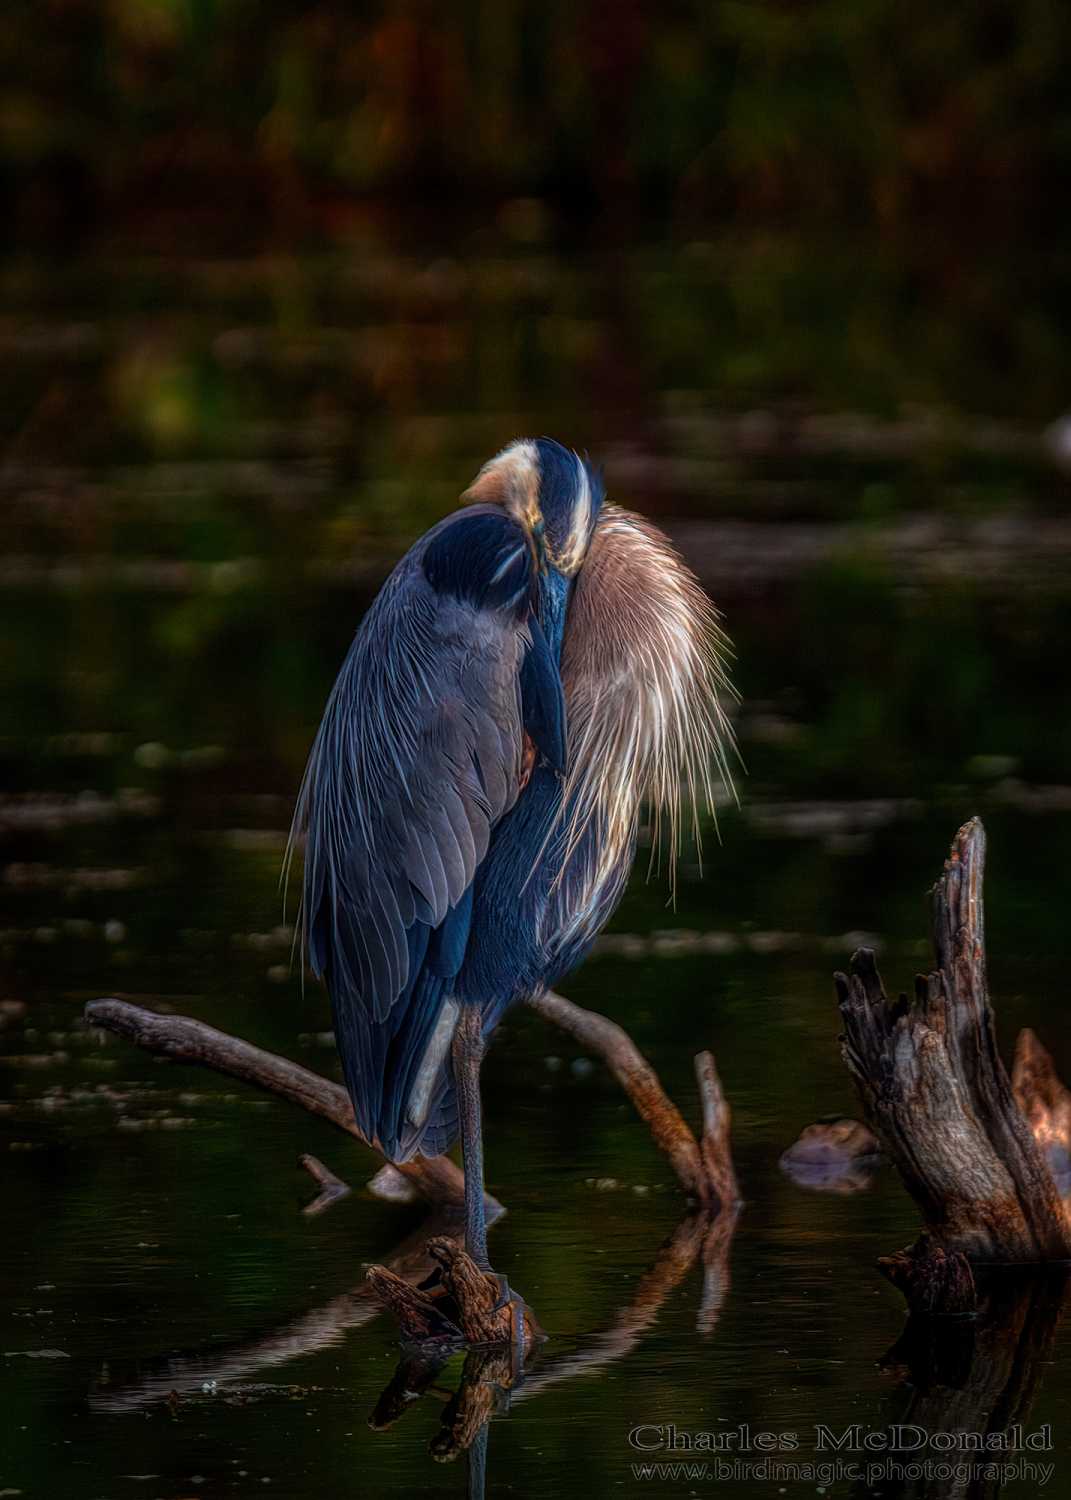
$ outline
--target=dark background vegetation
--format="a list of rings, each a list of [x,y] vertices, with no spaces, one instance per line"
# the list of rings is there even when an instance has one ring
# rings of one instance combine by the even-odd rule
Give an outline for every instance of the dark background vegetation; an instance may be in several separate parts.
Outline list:
[[[1071,17],[1059,3],[608,3],[256,3],[246,0],[12,0],[0,18],[0,482],[15,630],[69,658],[72,632],[108,633],[113,701],[98,667],[41,665],[60,718],[90,730],[106,719],[138,738],[273,742],[291,785],[339,654],[369,594],[402,548],[448,508],[487,454],[520,432],[549,432],[604,461],[612,496],[668,521],[755,523],[740,566],[717,563],[732,537],[708,534],[704,579],[729,613],[744,695],[821,726],[814,754],[778,762],[804,789],[872,791],[961,778],[972,752],[1028,756],[1034,780],[1060,780],[1070,732],[1059,659],[1068,557],[1067,482],[1046,428],[1070,403]],[[45,733],[38,668],[18,649],[5,657],[9,732]],[[789,527],[854,526],[840,541]],[[920,514],[941,519],[925,538],[904,528]],[[103,623],[117,612],[140,620],[133,632]],[[45,609],[50,629],[24,624]]]
[[[163,236],[212,248],[317,243],[370,213],[399,211],[438,234],[515,196],[547,197],[576,234],[610,239],[729,223],[784,229],[848,227],[917,254],[920,265],[945,250],[947,279],[982,239],[1038,253],[1066,225],[1071,119],[1066,87],[1071,21],[1056,0],[1017,4],[986,0],[935,7],[909,3],[739,3],[588,0],[578,5],[525,3],[255,3],[251,0],[11,0],[2,22],[3,109],[0,128],[7,235],[48,244],[96,234],[158,247]]]
[[[1066,357],[1071,108],[1065,83],[1071,54],[1071,18],[1057,0],[962,0],[938,7],[893,0],[790,3],[591,0],[576,5],[493,0],[482,3],[293,4],[236,0],[11,0],[0,20],[0,220],[6,244],[69,256],[73,248],[179,255],[312,251],[386,233],[394,244],[470,249],[495,230],[560,247],[632,246],[671,237],[769,236],[783,245],[756,290],[776,294],[786,257],[796,259],[807,282],[801,298],[856,303],[937,325],[925,345],[944,362],[980,363],[984,372],[1034,418],[1053,416],[1063,403],[1050,366]],[[881,342],[895,331],[878,327],[857,336]]]

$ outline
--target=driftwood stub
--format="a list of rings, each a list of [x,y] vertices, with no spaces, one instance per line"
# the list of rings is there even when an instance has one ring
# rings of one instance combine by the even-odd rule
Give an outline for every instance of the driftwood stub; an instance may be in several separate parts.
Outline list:
[[[982,885],[986,838],[980,820],[974,819],[959,830],[941,879],[931,893],[931,918],[937,970],[917,980],[913,999],[903,996],[890,1008],[871,951],[862,949],[852,956],[850,976],[835,975],[845,1032],[842,1053],[869,1123],[921,1211],[931,1244],[947,1253],[958,1252],[972,1262],[1033,1263],[1071,1260],[1071,1229],[1049,1167],[1017,1100],[997,1047],[986,982]]]
[[[437,1266],[440,1285],[432,1290],[426,1282],[419,1288],[382,1266],[372,1266],[365,1277],[378,1299],[388,1308],[398,1323],[404,1339],[412,1343],[440,1343],[471,1346],[514,1343],[513,1304],[503,1305],[497,1282],[480,1270],[454,1237],[442,1235],[427,1240],[426,1251]],[[530,1308],[523,1306],[525,1348],[544,1337]]]

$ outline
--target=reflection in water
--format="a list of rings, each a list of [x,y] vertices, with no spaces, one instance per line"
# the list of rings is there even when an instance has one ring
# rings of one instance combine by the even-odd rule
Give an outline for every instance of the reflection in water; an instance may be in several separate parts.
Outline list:
[[[435,1459],[446,1463],[467,1452],[469,1500],[484,1496],[488,1421],[508,1410],[511,1400],[528,1399],[551,1385],[593,1371],[628,1354],[654,1322],[664,1302],[698,1258],[703,1262],[703,1286],[695,1327],[700,1334],[711,1334],[729,1287],[728,1261],[738,1211],[690,1213],[679,1225],[608,1329],[582,1337],[572,1350],[555,1356],[540,1340],[531,1342],[522,1365],[512,1344],[469,1348],[457,1387],[452,1390],[435,1384],[456,1347],[404,1345],[394,1372],[368,1421],[374,1431],[391,1429],[425,1394],[445,1402],[430,1448]],[[89,1395],[90,1410],[102,1414],[132,1413],[167,1400],[174,1415],[184,1395],[206,1392],[241,1401],[248,1376],[336,1343],[384,1309],[365,1282],[255,1341],[227,1351],[215,1350],[147,1364],[136,1379],[121,1385],[99,1384]],[[463,1236],[463,1214],[443,1210],[430,1216],[384,1261],[386,1266],[414,1286],[439,1269],[424,1247],[438,1235]]]
[[[139,1380],[118,1387],[100,1386],[90,1396],[91,1409],[102,1412],[134,1412],[177,1391],[178,1396],[201,1391],[204,1385],[238,1386],[247,1376],[339,1342],[348,1331],[360,1327],[383,1309],[369,1286],[364,1282],[257,1340],[234,1349],[180,1357],[148,1365]],[[438,1269],[425,1250],[427,1240],[437,1234],[463,1235],[464,1226],[462,1213],[440,1211],[426,1219],[418,1229],[397,1246],[385,1264],[414,1285]]]
[[[889,1500],[994,1500],[1002,1486],[992,1465],[1046,1460],[1046,1452],[1014,1447],[1016,1428],[1023,1434],[1071,1287],[1066,1271],[994,1271],[980,1273],[981,1306],[977,1316],[953,1318],[912,1314],[900,1338],[878,1365],[901,1380],[887,1400],[884,1425],[905,1428],[904,1452],[866,1454],[869,1481],[852,1491]],[[536,1341],[520,1366],[510,1345],[468,1348],[456,1386],[439,1383],[457,1347],[403,1345],[395,1369],[367,1421],[374,1432],[392,1430],[407,1414],[426,1410],[425,1397],[438,1404],[428,1435],[430,1454],[442,1463],[467,1455],[469,1500],[482,1500],[485,1488],[489,1420],[563,1382],[625,1358],[651,1328],[670,1295],[698,1259],[703,1265],[703,1289],[696,1319],[697,1332],[711,1334],[729,1288],[728,1260],[737,1216],[691,1213],[681,1222],[608,1327],[580,1338],[567,1350]],[[286,1389],[249,1377],[336,1343],[384,1309],[364,1283],[238,1349],[210,1351],[148,1364],[128,1384],[96,1386],[89,1398],[90,1409],[99,1414],[133,1413],[167,1401],[174,1416],[185,1396],[206,1393],[238,1404],[263,1392]],[[435,1235],[462,1233],[461,1215],[440,1212],[426,1219],[384,1263],[415,1286],[435,1268],[424,1246]],[[980,1434],[948,1453],[928,1445],[914,1449],[911,1428],[924,1433]],[[963,1462],[973,1465],[966,1482],[962,1477]]]
[[[880,1362],[880,1368],[903,1377],[889,1398],[889,1423],[919,1429],[924,1433],[979,1434],[946,1453],[931,1446],[891,1456],[902,1471],[857,1492],[897,1500],[934,1500],[954,1494],[967,1500],[991,1500],[1003,1489],[1000,1477],[984,1471],[995,1463],[1048,1462],[1048,1451],[1015,1447],[1015,1429],[1026,1435],[1026,1424],[1071,1286],[1066,1270],[1014,1270],[995,1268],[979,1273],[980,1307],[976,1316],[951,1318],[912,1313],[902,1336]],[[914,1460],[971,1464],[970,1478],[912,1475]]]
[[[418,1398],[427,1393],[446,1401],[440,1416],[440,1429],[429,1445],[434,1459],[448,1463],[464,1452],[468,1459],[468,1493],[471,1500],[482,1500],[485,1481],[489,1418],[507,1412],[511,1395],[524,1380],[524,1370],[517,1368],[511,1347],[502,1344],[468,1349],[457,1388],[453,1391],[432,1385],[447,1359],[445,1354],[408,1349],[404,1350],[395,1373],[368,1422],[376,1432],[393,1426]],[[538,1356],[538,1345],[525,1363],[530,1365]]]

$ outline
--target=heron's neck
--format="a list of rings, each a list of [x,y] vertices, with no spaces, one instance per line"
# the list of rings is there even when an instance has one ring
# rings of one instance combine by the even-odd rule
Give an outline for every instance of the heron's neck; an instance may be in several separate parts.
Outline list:
[[[555,662],[559,661],[562,646],[566,611],[570,589],[570,582],[552,569],[548,569],[546,573],[541,575],[539,582],[538,616]]]

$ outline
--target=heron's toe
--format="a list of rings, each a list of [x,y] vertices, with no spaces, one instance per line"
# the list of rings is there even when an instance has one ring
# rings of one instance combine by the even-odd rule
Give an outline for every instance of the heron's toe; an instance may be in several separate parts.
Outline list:
[[[545,1337],[535,1315],[522,1296],[511,1288],[505,1275],[489,1271],[485,1273],[498,1289],[498,1299],[491,1312],[509,1311],[511,1342],[523,1349],[528,1340]]]

